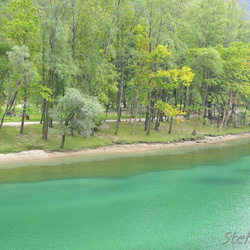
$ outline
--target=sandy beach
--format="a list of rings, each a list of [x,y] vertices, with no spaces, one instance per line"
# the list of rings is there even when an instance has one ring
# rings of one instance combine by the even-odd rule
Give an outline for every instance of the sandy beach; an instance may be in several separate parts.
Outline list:
[[[0,168],[6,168],[2,165],[9,163],[28,162],[55,159],[59,159],[78,156],[91,155],[109,154],[122,153],[146,152],[147,151],[161,149],[173,148],[177,147],[196,146],[200,144],[214,144],[223,142],[233,140],[244,138],[250,138],[250,133],[244,133],[235,135],[211,136],[206,136],[205,139],[193,141],[187,141],[164,143],[146,143],[134,144],[118,145],[114,145],[92,149],[88,149],[76,151],[56,152],[46,152],[42,150],[38,150],[24,151],[18,153],[0,154]]]

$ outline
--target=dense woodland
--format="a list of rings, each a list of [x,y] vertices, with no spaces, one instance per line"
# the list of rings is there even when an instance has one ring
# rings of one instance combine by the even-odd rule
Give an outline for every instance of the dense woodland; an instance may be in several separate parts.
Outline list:
[[[132,134],[134,132],[138,115],[143,112],[145,116],[145,133],[149,134],[152,129],[158,129],[163,118],[167,116],[171,124],[173,117],[185,114],[186,118],[196,116],[198,125],[200,121],[217,123],[219,129],[226,127],[229,123],[235,126],[246,118],[250,102],[250,18],[244,4],[239,5],[237,0],[71,0],[1,0],[0,29],[0,103],[3,113],[1,126],[4,120],[4,115],[18,104],[22,104],[23,110],[22,123],[23,125],[27,106],[32,104],[41,107],[43,128],[42,133],[43,139],[48,139],[48,127],[52,125],[53,117],[50,112],[58,103],[58,97],[65,95],[67,88],[73,88],[86,95],[96,97],[105,109],[112,107],[117,110],[117,124],[115,134],[119,132],[119,122],[122,109],[128,109],[134,122]]]

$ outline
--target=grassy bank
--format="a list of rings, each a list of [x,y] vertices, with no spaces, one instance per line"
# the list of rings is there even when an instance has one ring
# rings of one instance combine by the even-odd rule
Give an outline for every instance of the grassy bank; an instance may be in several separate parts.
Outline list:
[[[115,127],[115,122],[104,123],[100,128],[99,131],[96,131],[93,136],[85,138],[79,135],[71,136],[67,136],[64,150],[77,150],[89,148],[93,148],[115,144],[125,144],[145,142],[152,143],[165,143],[183,140],[193,140],[202,138],[206,135],[210,135],[214,136],[219,135],[244,133],[245,132],[250,132],[250,127],[248,126],[236,128],[229,127],[219,132],[217,127],[209,125],[201,125],[196,136],[192,136],[191,134],[194,128],[194,121],[191,120],[189,124],[181,123],[174,123],[172,134],[168,134],[169,123],[167,122],[162,123],[159,131],[151,130],[151,135],[147,136],[144,130],[144,122],[138,124],[134,135],[131,135],[132,125],[127,122],[121,122],[119,127],[118,136],[114,135]],[[47,141],[41,140],[41,133],[42,125],[38,124],[33,125],[25,125],[25,133],[22,135],[19,134],[19,127],[4,126],[0,131],[0,153],[20,152],[21,151],[38,149],[50,151],[59,150],[61,137],[57,132],[56,128],[50,129],[49,138]]]

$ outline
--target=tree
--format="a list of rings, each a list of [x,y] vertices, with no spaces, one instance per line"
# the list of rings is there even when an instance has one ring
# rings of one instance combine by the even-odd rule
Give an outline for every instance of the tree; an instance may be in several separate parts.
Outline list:
[[[214,47],[218,44],[223,43],[226,26],[227,0],[216,1],[206,0],[201,0],[197,1],[191,1],[189,8],[186,11],[186,20],[188,20],[186,26],[183,25],[181,30],[182,34],[180,33],[186,44],[191,48],[197,47],[202,48],[206,48],[211,46]]]
[[[40,26],[42,41],[42,48],[40,70],[42,78],[42,84],[53,92],[52,99],[56,99],[58,95],[63,95],[65,87],[72,85],[72,75],[74,75],[76,70],[70,49],[70,31],[67,16],[67,11],[69,6],[69,2],[65,0],[63,1],[58,1],[40,0],[40,15],[41,19]],[[43,125],[42,136],[44,140],[48,139],[48,127],[53,125],[48,113],[50,107],[52,109],[52,102],[49,100],[43,99],[42,116],[42,121]]]
[[[188,105],[186,105],[186,108],[189,108],[189,106],[193,106],[195,111],[200,111],[199,107],[197,110],[196,106],[200,107],[202,105],[204,113],[203,115],[205,119],[207,113],[210,120],[212,119],[212,96],[217,94],[221,94],[216,91],[216,86],[218,85],[219,77],[223,74],[222,65],[222,60],[220,54],[216,48],[209,47],[211,48],[199,48],[190,50],[189,58],[188,63],[190,67],[195,71],[195,75],[192,87],[194,87],[190,91],[190,95],[191,97]],[[202,114],[198,114],[199,117]]]
[[[60,128],[60,132],[62,136],[62,139],[60,148],[64,148],[64,146],[66,135],[72,135],[75,130],[79,133],[83,133],[85,137],[91,134],[96,124],[95,123],[97,117],[103,110],[102,106],[99,103],[96,98],[82,95],[77,89],[73,88],[67,88],[64,96],[60,97],[57,103],[54,108],[50,110],[50,114],[53,119],[59,123]]]
[[[220,53],[223,60],[223,74],[221,78],[221,95],[220,99],[222,120],[219,127],[219,130],[226,127],[230,118],[233,114],[234,120],[234,126],[236,126],[236,110],[237,106],[241,99],[248,97],[249,99],[249,72],[250,52],[249,48],[246,44],[240,43],[232,43],[228,48],[218,47]]]
[[[26,103],[29,93],[28,86],[33,80],[33,83],[37,81],[33,79],[38,77],[36,70],[32,61],[37,51],[37,44],[39,37],[39,31],[37,6],[34,4],[33,0],[10,0],[5,10],[5,17],[3,20],[4,26],[3,24],[4,33],[9,43],[13,45],[13,51],[9,52],[9,58],[13,67],[13,74],[14,78],[19,75],[14,81],[16,80],[14,93],[9,100],[7,107],[12,106],[16,98],[20,88],[22,92],[23,109],[21,127],[20,132],[22,135],[24,128],[24,120],[26,112]],[[3,119],[2,119],[0,127],[2,126]]]
[[[0,127],[1,128],[3,123],[6,112],[11,109],[14,103],[18,93],[21,93],[23,105],[22,118],[20,132],[22,135],[24,128],[24,119],[26,115],[27,100],[39,77],[39,76],[33,64],[29,61],[30,55],[29,48],[25,45],[20,46],[14,46],[11,52],[7,52],[12,68],[12,74],[9,80],[9,84],[12,89],[8,102],[6,106],[6,109],[2,117]]]
[[[155,106],[156,106],[156,108],[160,109],[164,114],[165,115],[170,118],[170,125],[168,133],[170,134],[172,132],[173,118],[177,116],[184,115],[185,115],[185,112],[182,111],[178,109],[173,107],[168,103],[162,102],[163,101],[158,101]]]
[[[6,10],[6,17],[4,20],[4,29],[9,41],[11,41],[15,44],[21,45],[25,45],[29,47],[30,51],[33,51],[35,42],[38,37],[38,20],[37,7],[32,0],[11,0]]]
[[[5,88],[6,90],[6,84],[9,74],[9,70],[10,72],[11,68],[6,52],[10,50],[10,48],[7,43],[1,42],[0,43],[0,109],[3,104],[6,97]],[[1,40],[1,36],[0,38]]]

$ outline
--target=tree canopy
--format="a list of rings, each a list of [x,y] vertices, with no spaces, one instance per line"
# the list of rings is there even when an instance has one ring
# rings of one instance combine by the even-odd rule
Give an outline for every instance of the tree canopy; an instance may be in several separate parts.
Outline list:
[[[249,108],[250,86],[249,72],[250,30],[250,20],[248,10],[236,0],[211,1],[207,0],[123,0],[111,1],[95,0],[91,1],[85,0],[7,0],[0,3],[0,67],[0,106],[9,109],[17,102],[25,104],[29,101],[41,107],[43,128],[42,133],[43,139],[48,139],[48,128],[57,117],[50,118],[49,110],[59,109],[59,103],[69,101],[69,88],[78,89],[74,93],[76,97],[81,93],[97,98],[103,106],[117,108],[117,124],[115,133],[118,133],[121,109],[129,109],[135,125],[138,113],[141,106],[145,111],[145,131],[149,134],[153,121],[157,130],[167,107],[185,112],[188,117],[191,111],[211,120],[217,115],[219,128],[226,127],[231,120],[237,126],[237,108],[244,109]],[[29,54],[21,65],[22,56],[24,52]],[[165,109],[159,108],[159,103],[165,103]],[[68,121],[72,127],[74,121]],[[23,117],[26,106],[24,104]],[[30,91],[34,88],[38,91]]]

